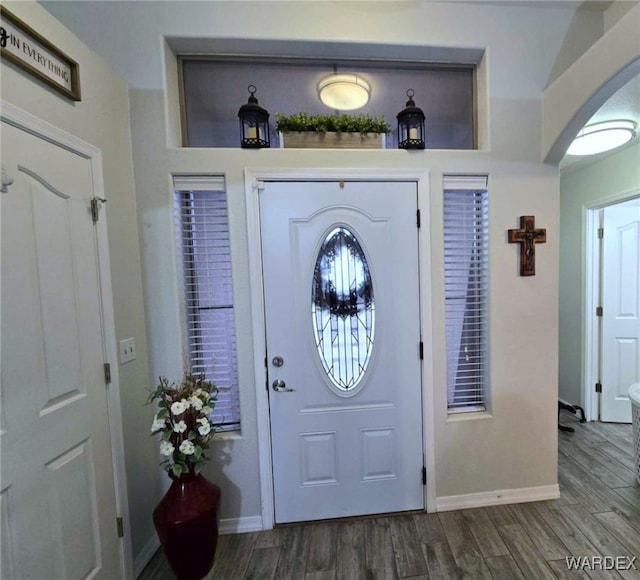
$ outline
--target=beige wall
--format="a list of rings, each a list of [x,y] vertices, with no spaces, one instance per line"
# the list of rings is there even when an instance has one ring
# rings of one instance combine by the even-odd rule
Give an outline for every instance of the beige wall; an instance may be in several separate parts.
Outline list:
[[[632,8],[627,11],[577,60],[545,89],[543,99],[543,124],[542,157],[548,164],[559,164],[569,146],[579,131],[597,111],[607,99],[628,82],[640,74],[640,4],[632,2]]]
[[[137,360],[118,368],[122,405],[130,517],[127,523],[131,529],[134,555],[139,552],[153,533],[151,513],[159,493],[156,474],[158,458],[155,445],[148,435],[152,411],[143,405],[146,398],[145,388],[149,386],[148,363],[135,200],[129,120],[129,102],[126,84],[115,76],[110,68],[38,4],[31,2],[4,2],[3,5],[79,63],[82,101],[74,103],[54,92],[6,61],[2,63],[2,99],[98,147],[102,152],[107,217],[116,329],[117,339],[136,337]]]
[[[222,173],[228,183],[243,428],[241,434],[219,441],[206,474],[222,485],[224,519],[260,517],[261,506],[253,367],[252,328],[249,299],[248,244],[243,178],[246,167],[376,167],[429,169],[431,177],[431,220],[424,231],[431,239],[434,382],[424,386],[434,394],[436,493],[438,497],[549,485],[556,483],[556,405],[558,377],[559,181],[557,168],[540,164],[543,90],[576,56],[576,46],[564,43],[568,34],[586,45],[600,33],[600,23],[586,17],[586,30],[573,20],[573,11],[438,3],[124,2],[53,2],[47,6],[129,81],[137,205],[152,376],[178,374],[182,362],[170,179],[171,173]],[[222,47],[227,39],[246,49],[256,38],[322,50],[336,42],[369,43],[382,58],[431,47],[481,47],[487,51],[480,97],[481,152],[371,152],[247,151],[238,149],[188,150],[177,148],[175,65],[163,60],[165,36],[210,39]],[[38,86],[8,65],[3,65],[3,96],[104,149],[106,190],[111,192],[109,227],[118,337],[136,335],[140,354],[135,366],[121,368],[130,496],[134,512],[134,554],[154,535],[147,515],[162,492],[155,486],[155,451],[149,451],[146,415],[140,422],[140,387],[147,385],[132,176],[124,86],[74,38],[36,6],[20,4],[14,10],[44,33],[55,33],[65,51],[80,58],[85,101],[74,106]],[[490,177],[490,413],[449,420],[446,411],[442,252],[442,175],[446,173],[487,173]],[[506,230],[517,226],[519,215],[536,215],[536,224],[547,229],[547,244],[537,247],[537,275],[531,279],[517,276],[517,248],[506,243]],[[557,99],[572,106],[570,94],[556,88]],[[562,182],[580,188],[579,179],[566,175]],[[603,29],[608,30],[617,18],[611,11]]]
[[[424,385],[435,394],[436,442],[436,492],[438,497],[496,490],[549,485],[556,483],[557,316],[558,188],[557,170],[537,163],[515,163],[493,159],[489,153],[458,154],[438,151],[415,155],[400,151],[354,152],[267,150],[256,151],[164,149],[165,136],[158,120],[163,116],[163,94],[133,91],[131,97],[139,212],[147,275],[156,282],[146,293],[150,311],[163,312],[163,318],[149,319],[151,336],[162,335],[156,346],[165,357],[158,356],[158,372],[178,372],[179,349],[177,297],[174,292],[172,221],[171,195],[167,186],[170,173],[222,173],[226,176],[229,199],[243,426],[241,438],[219,445],[230,447],[233,453],[225,466],[209,465],[207,474],[227,485],[234,501],[223,501],[223,517],[246,517],[260,514],[260,505],[254,380],[252,347],[244,187],[244,167],[324,167],[427,168],[431,173],[431,221],[424,235],[430,236],[433,249],[434,384]],[[489,173],[490,181],[491,298],[490,305],[491,414],[475,419],[449,420],[446,411],[446,376],[444,346],[442,239],[442,175],[446,173]],[[517,248],[506,243],[506,229],[518,226],[519,215],[535,214],[537,224],[548,229],[548,243],[538,248],[537,277],[523,279],[517,275]],[[164,260],[164,274],[157,271]]]
[[[605,11],[603,15],[604,17],[604,30],[607,31],[613,26],[628,12],[636,5],[639,4],[638,0],[615,0]]]
[[[75,28],[129,80],[136,191],[152,375],[180,373],[181,348],[170,178],[172,173],[224,173],[228,188],[243,428],[241,434],[220,440],[206,474],[223,487],[223,518],[253,518],[261,514],[256,415],[256,388],[253,371],[256,356],[252,347],[244,173],[246,167],[409,168],[429,169],[431,177],[431,218],[423,233],[431,239],[434,340],[432,346],[434,382],[424,386],[434,394],[436,496],[443,497],[556,484],[556,412],[558,361],[559,174],[556,167],[541,164],[542,96],[572,20],[572,11],[438,3],[120,2],[53,3],[50,9]],[[430,46],[486,48],[480,104],[483,151],[437,151],[317,152],[284,150],[182,149],[176,147],[174,63],[163,63],[163,37],[211,38],[220,48],[227,39],[247,48],[257,39],[323,51],[335,42],[369,43],[380,58],[399,56],[406,47],[427,52]],[[449,420],[446,411],[446,386],[442,249],[442,175],[446,173],[488,173],[490,186],[490,413]],[[547,229],[547,243],[537,247],[537,276],[529,278],[518,277],[516,248],[506,242],[506,230],[517,226],[520,215],[536,215],[536,224]],[[114,44],[111,30],[118,30],[126,42]]]
[[[440,497],[553,485],[556,480],[556,443],[559,181],[557,169],[540,163],[541,96],[554,60],[547,45],[562,42],[562,32],[547,28],[558,18],[520,9],[486,9],[467,16],[474,26],[453,22],[458,10],[438,6],[441,27],[446,30],[448,46],[488,46],[486,92],[488,103],[481,122],[490,128],[484,151],[470,152],[441,151],[409,152],[398,151],[360,152],[216,149],[180,149],[167,144],[176,142],[174,133],[167,135],[165,101],[173,101],[175,95],[158,88],[135,88],[131,91],[133,144],[149,330],[154,373],[177,373],[180,363],[179,311],[175,275],[170,177],[172,173],[220,173],[226,176],[229,198],[243,429],[239,437],[218,443],[226,463],[211,462],[205,473],[223,485],[223,518],[260,516],[261,505],[257,447],[254,359],[262,355],[252,351],[244,171],[246,167],[411,168],[429,169],[431,176],[431,219],[425,234],[431,236],[433,273],[433,383],[424,386],[434,392],[436,495]],[[446,173],[485,173],[490,175],[491,280],[490,317],[490,413],[474,417],[449,419],[446,412],[442,252],[442,175]],[[315,19],[302,20],[298,6],[253,5],[257,12],[240,23],[227,5],[216,5],[217,17],[206,34],[212,37],[253,37],[268,30],[260,25],[266,9],[274,22],[286,16],[301,27],[295,33],[323,43],[327,35],[312,23],[323,20],[322,9],[314,6]],[[506,243],[506,230],[518,226],[519,215],[531,215],[548,231],[548,243],[538,248],[537,276],[530,278],[518,277],[517,248]],[[342,28],[356,30],[359,40],[373,43],[389,15],[378,6],[368,16],[369,28],[355,26],[360,13],[350,8],[334,6],[331,18]],[[171,2],[165,10],[159,8],[151,20],[162,21],[154,35],[172,35],[183,23],[170,24],[167,14],[172,11]],[[430,22],[429,7],[402,6],[406,20]],[[291,33],[276,26],[268,35],[273,40],[289,39]],[[409,31],[406,42],[422,42],[419,31]],[[164,81],[172,85],[175,68],[167,65]],[[517,62],[528,62],[530,67],[512,66]],[[152,84],[147,74],[145,85]]]

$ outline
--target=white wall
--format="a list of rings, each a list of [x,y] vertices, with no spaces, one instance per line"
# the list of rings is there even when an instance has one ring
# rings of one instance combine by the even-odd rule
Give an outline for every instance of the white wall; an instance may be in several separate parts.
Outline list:
[[[435,334],[434,355],[434,389],[436,432],[436,493],[439,497],[496,490],[549,485],[556,483],[557,309],[558,170],[539,164],[541,111],[540,98],[570,19],[571,12],[433,5],[340,5],[303,7],[295,4],[190,4],[178,15],[172,2],[147,8],[145,22],[132,6],[116,16],[119,25],[136,27],[144,39],[147,67],[131,92],[133,140],[153,372],[176,372],[181,361],[173,252],[171,195],[168,185],[171,172],[220,172],[226,174],[229,197],[243,425],[242,437],[220,445],[232,449],[225,466],[210,465],[207,474],[223,483],[223,518],[260,515],[253,361],[260,353],[252,353],[243,177],[244,167],[385,167],[430,168],[433,195],[431,224]],[[165,96],[153,72],[158,55],[147,47],[159,47],[159,37],[185,35],[253,38],[267,34],[273,40],[296,38],[399,42],[421,44],[426,37],[432,45],[487,47],[491,152],[371,152],[245,151],[237,149],[193,150],[166,148],[174,136],[165,134]],[[449,420],[446,413],[443,301],[441,183],[444,172],[489,172],[491,187],[491,417]],[[548,243],[538,249],[538,274],[534,279],[517,276],[517,248],[506,243],[506,229],[517,226],[519,215],[535,214],[538,225],[548,228]],[[320,23],[328,20],[335,24],[329,32]]]
[[[158,458],[156,447],[148,436],[151,418],[149,408],[143,406],[146,396],[145,389],[149,384],[146,332],[142,299],[142,287],[129,123],[129,102],[126,84],[115,76],[110,68],[38,4],[31,2],[3,2],[4,6],[79,63],[82,101],[74,103],[56,93],[6,61],[2,61],[2,99],[96,146],[102,151],[109,243],[115,314],[116,335],[118,339],[136,337],[137,360],[118,368],[122,402],[128,490],[130,505],[130,524],[134,555],[140,551],[152,533],[151,513],[159,487],[155,475]]]
[[[160,49],[163,36],[190,39],[206,38],[223,40],[244,39],[236,45],[236,51],[251,52],[253,40],[276,39],[292,41],[374,43],[387,48],[387,57],[399,57],[405,48],[430,47],[489,48],[492,53],[493,74],[497,82],[493,88],[495,98],[536,94],[545,86],[575,12],[567,9],[526,9],[514,7],[479,6],[471,0],[468,4],[440,2],[316,2],[155,1],[54,1],[42,1],[44,6],[76,33],[137,89],[161,89],[163,74]],[[317,54],[327,48],[318,46]],[[529,51],[535,45],[535,55]],[[364,58],[376,55],[365,53]]]
[[[640,4],[632,2],[632,8],[626,12],[579,58],[546,88],[543,97],[543,128],[542,156],[546,163],[558,165],[566,151],[578,132],[598,110],[606,100],[629,81],[640,74]]]
[[[240,436],[219,442],[217,450],[225,460],[208,465],[206,474],[223,487],[223,518],[250,518],[261,514],[253,360],[263,355],[252,351],[244,178],[245,167],[426,168],[431,172],[431,220],[423,232],[431,237],[433,273],[434,383],[424,386],[435,393],[436,496],[441,497],[556,484],[556,428],[558,311],[559,179],[557,168],[540,163],[542,114],[541,98],[573,16],[573,11],[438,3],[122,2],[53,3],[48,8],[76,29],[130,81],[134,162],[152,374],[178,374],[181,362],[170,178],[171,173],[224,173],[228,186],[243,429]],[[479,94],[483,151],[335,151],[207,149],[176,149],[175,72],[172,61],[163,66],[163,37],[198,37],[250,46],[253,40],[316,42],[317,51],[330,50],[332,42],[370,43],[377,57],[394,57],[411,49],[433,46],[486,48],[486,94]],[[490,301],[490,413],[478,417],[447,418],[442,255],[442,175],[446,173],[486,173],[490,175],[491,296]],[[518,249],[506,242],[506,229],[518,227],[520,215],[535,215],[537,226],[547,228],[547,244],[537,246],[537,275],[529,278],[518,277]],[[113,43],[113,30],[123,42]],[[165,82],[173,88],[165,93]]]
[[[635,144],[585,166],[567,169],[561,173],[561,191],[560,218],[561,238],[560,261],[560,331],[559,387],[560,397],[571,403],[584,405],[582,386],[584,378],[583,367],[583,326],[585,275],[585,220],[586,208],[593,208],[625,199],[631,192],[640,193],[640,141]]]
[[[135,156],[137,177],[145,269],[150,281],[146,296],[150,311],[163,312],[162,318],[149,316],[150,335],[158,338],[157,372],[177,372],[180,349],[173,252],[171,199],[168,187],[169,173],[225,173],[229,199],[243,427],[241,438],[225,444],[234,452],[224,470],[223,484],[228,484],[235,500],[230,504],[223,499],[223,517],[251,516],[260,514],[255,418],[255,387],[252,374],[254,354],[251,347],[251,328],[244,193],[244,167],[323,167],[430,168],[432,180],[432,220],[426,235],[431,235],[435,305],[434,386],[436,405],[437,496],[555,484],[556,441],[555,408],[557,377],[557,321],[558,181],[556,169],[534,163],[499,161],[481,153],[468,155],[437,152],[414,155],[400,151],[360,152],[260,151],[163,149],[163,95],[134,91],[132,95],[134,150],[145,152]],[[446,375],[444,349],[442,246],[442,173],[490,173],[491,209],[491,411],[493,416],[474,420],[448,420],[446,413]],[[539,226],[548,228],[548,244],[539,247],[536,278],[520,278],[517,274],[517,249],[506,243],[506,229],[518,226],[518,216],[533,214]],[[206,473],[215,480],[221,476],[218,466],[212,465]],[[239,502],[240,512],[231,511]]]
[[[597,10],[592,10],[589,2],[584,2],[575,13],[562,45],[560,49],[549,80],[549,83],[553,82],[556,78],[577,60],[591,45],[601,37],[604,31],[604,13]]]

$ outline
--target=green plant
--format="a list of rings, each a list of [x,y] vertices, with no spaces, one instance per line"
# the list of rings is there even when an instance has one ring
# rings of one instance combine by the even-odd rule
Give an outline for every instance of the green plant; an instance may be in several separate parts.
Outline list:
[[[276,131],[281,132],[307,131],[322,132],[335,132],[340,133],[344,132],[371,133],[391,133],[391,127],[386,123],[384,116],[358,115],[312,115],[303,112],[291,115],[276,114]]]
[[[150,432],[161,435],[160,453],[167,458],[162,462],[164,469],[175,477],[179,477],[183,474],[198,474],[208,459],[204,454],[218,427],[210,418],[216,402],[219,389],[210,381],[205,380],[203,376],[196,376],[187,371],[179,384],[172,383],[166,378],[160,376],[158,386],[152,391],[147,404],[158,401],[158,408]]]

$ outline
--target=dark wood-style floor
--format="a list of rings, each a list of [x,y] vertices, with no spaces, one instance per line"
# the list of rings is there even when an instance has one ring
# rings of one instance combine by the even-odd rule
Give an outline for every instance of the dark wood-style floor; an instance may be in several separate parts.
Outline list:
[[[293,579],[297,580],[410,578],[421,579],[454,578],[487,579],[640,578],[640,486],[634,480],[631,425],[594,423],[579,424],[570,414],[562,413],[562,423],[576,428],[575,433],[559,433],[559,479],[561,494],[560,500],[498,506],[432,514],[416,514],[282,527],[266,532],[221,536],[214,568],[207,578],[223,580],[263,579]],[[627,567],[635,556],[635,570],[603,571],[598,570],[568,571],[566,557],[606,556],[623,558],[618,561]],[[160,551],[141,574],[141,580],[171,580],[175,578]]]

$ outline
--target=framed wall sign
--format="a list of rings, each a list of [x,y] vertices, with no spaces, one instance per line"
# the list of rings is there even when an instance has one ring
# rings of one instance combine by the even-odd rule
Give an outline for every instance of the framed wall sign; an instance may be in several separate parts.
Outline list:
[[[80,101],[79,67],[77,63],[61,51],[49,41],[15,16],[4,7],[0,5],[0,53],[3,58],[10,61],[49,86],[74,101]]]

